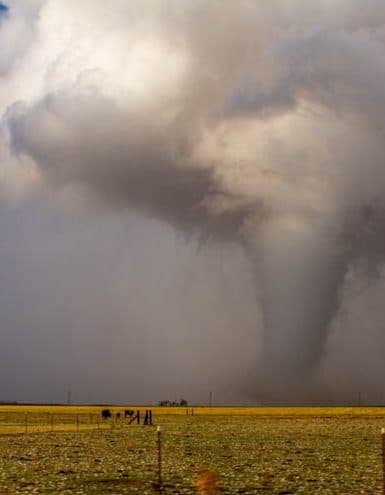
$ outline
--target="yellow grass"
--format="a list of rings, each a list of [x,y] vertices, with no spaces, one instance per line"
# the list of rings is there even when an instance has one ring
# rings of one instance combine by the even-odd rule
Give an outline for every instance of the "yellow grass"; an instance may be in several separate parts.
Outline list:
[[[385,407],[249,407],[208,407],[204,408],[198,407],[194,409],[194,415],[242,415],[265,416],[349,416],[353,415],[364,416],[380,416],[385,415]],[[156,412],[161,413],[159,410],[164,408],[158,408]],[[185,414],[185,410],[180,412]]]
[[[124,414],[121,414],[121,419],[117,420],[115,413],[119,412],[122,413],[130,407],[120,406],[108,407],[114,415],[112,419],[105,421],[101,419],[101,411],[107,407],[95,406],[62,406],[40,405],[0,405],[0,434],[15,433],[24,433],[22,432],[34,433],[52,431],[70,431],[120,428],[128,421],[124,421]],[[141,408],[141,412],[146,410]]]
[[[187,412],[191,418],[192,409],[196,418],[207,416],[216,417],[244,416],[277,417],[346,417],[385,417],[385,407],[190,407],[161,407],[126,405],[122,406],[86,406],[82,405],[64,406],[40,405],[0,405],[0,434],[21,433],[34,433],[54,431],[70,431],[121,428],[126,426],[128,421],[124,419],[124,409],[139,410],[143,419],[145,409],[152,409],[154,425],[157,421],[157,417],[166,415],[172,418],[172,415],[185,416]],[[108,408],[113,413],[113,417],[105,422],[101,417],[101,410]],[[119,420],[114,415],[118,412],[122,413]]]
[[[69,406],[65,405],[61,406],[53,405],[8,405],[4,404],[0,406],[0,413],[5,412],[32,413],[72,414],[99,414],[104,409],[110,409],[111,412],[124,412],[125,409],[133,409],[133,406],[83,406],[73,405]],[[144,411],[147,407],[136,408]]]
[[[95,430],[97,426],[93,425],[80,425],[79,430],[77,428],[77,424],[55,424],[51,429],[51,426],[47,424],[42,424],[38,425],[28,425],[27,432],[28,433],[56,432],[63,431],[67,432],[72,431],[77,431]],[[25,433],[25,427],[21,422],[19,425],[15,424],[7,425],[0,425],[0,434],[12,434]],[[108,425],[100,425],[100,429],[109,429],[112,428]]]
[[[217,415],[221,416],[232,415],[275,416],[349,416],[385,416],[385,407],[197,407],[193,406],[183,407],[138,406],[134,405],[112,406],[83,406],[73,405],[69,406],[33,405],[0,405],[0,415],[7,412],[12,413],[55,414],[84,415],[89,414],[96,415],[100,414],[103,409],[109,409],[113,413],[124,413],[124,409],[140,410],[141,414],[147,409],[151,409],[154,416],[159,415],[186,415],[186,409],[190,415],[193,408],[194,415]]]
[[[202,472],[199,477],[194,486],[199,495],[216,495],[220,492],[221,488],[218,484],[219,477],[217,473],[213,471],[205,470],[207,471]]]

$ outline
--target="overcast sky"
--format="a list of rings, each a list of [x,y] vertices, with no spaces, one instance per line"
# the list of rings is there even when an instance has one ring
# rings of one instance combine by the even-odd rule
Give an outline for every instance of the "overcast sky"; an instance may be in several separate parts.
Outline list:
[[[74,402],[155,402],[164,399],[206,403],[211,390],[214,403],[256,404],[261,403],[356,403],[358,398],[371,403],[385,403],[385,312],[383,302],[385,294],[385,6],[382,0],[321,0],[315,4],[306,0],[111,0],[107,3],[97,0],[10,0],[0,3],[0,340],[0,400],[64,402],[70,389]]]

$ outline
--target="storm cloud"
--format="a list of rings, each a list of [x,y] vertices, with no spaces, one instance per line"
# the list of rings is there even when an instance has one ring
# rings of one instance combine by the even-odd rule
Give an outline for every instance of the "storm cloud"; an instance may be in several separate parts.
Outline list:
[[[21,211],[28,195],[61,197],[66,209],[73,190],[88,220],[106,226],[106,215],[135,219],[135,224],[148,225],[154,236],[150,242],[141,227],[142,246],[159,238],[176,236],[181,254],[186,249],[197,264],[208,262],[202,252],[210,253],[208,265],[215,266],[217,253],[224,253],[234,281],[237,272],[245,299],[235,297],[212,313],[204,311],[203,332],[170,321],[167,341],[189,362],[185,386],[197,400],[211,387],[226,388],[231,382],[231,398],[271,402],[345,401],[354,396],[356,386],[367,390],[367,400],[376,401],[380,395],[380,358],[369,349],[366,358],[379,364],[360,381],[353,372],[358,348],[372,336],[358,330],[345,313],[362,304],[373,329],[382,326],[385,316],[351,295],[364,281],[374,299],[382,292],[385,233],[384,105],[385,101],[385,7],[378,1],[324,0],[313,6],[302,0],[264,2],[200,0],[81,2],[42,1],[9,3],[8,15],[0,20],[0,43],[8,48],[0,60],[3,88],[0,103],[2,109],[1,150],[4,201],[18,202]],[[211,382],[202,388],[201,373],[191,364],[207,352],[213,365],[203,373]],[[174,314],[173,284],[163,305],[161,321],[166,322]],[[191,320],[199,317],[200,288],[190,294]],[[335,366],[336,357],[351,340],[350,335],[358,336],[341,365]],[[155,332],[155,319],[147,322],[148,308],[145,304],[139,318],[150,333]],[[150,291],[151,272],[144,270],[134,281]],[[163,361],[156,345],[147,353],[147,361],[159,364]],[[90,309],[81,314],[82,327],[92,336]],[[198,336],[202,344],[185,349],[183,342]],[[160,264],[171,257],[167,248],[158,254]],[[74,232],[63,234],[63,247],[71,243]],[[226,290],[214,284],[217,297],[226,299]],[[218,271],[206,269],[209,287]],[[187,259],[179,266],[170,264],[175,273],[193,261]],[[112,253],[106,252],[94,266],[108,262]],[[228,341],[239,340],[238,350],[225,347]],[[104,314],[116,314],[108,303],[102,304]],[[126,238],[111,243],[131,249]],[[211,331],[217,336],[210,344],[203,344]],[[96,295],[87,302],[89,309],[99,302]],[[243,354],[245,346],[253,350],[245,362]],[[84,290],[75,294],[82,306]],[[237,318],[228,320],[231,306]],[[117,318],[116,329],[124,325]],[[380,332],[380,348],[385,343]]]

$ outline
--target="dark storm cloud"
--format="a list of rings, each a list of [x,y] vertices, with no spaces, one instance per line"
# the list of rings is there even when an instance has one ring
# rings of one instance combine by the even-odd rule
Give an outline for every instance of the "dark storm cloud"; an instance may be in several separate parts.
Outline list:
[[[28,153],[43,169],[47,176],[55,183],[59,185],[77,181],[93,188],[111,203],[130,204],[144,213],[162,219],[186,231],[199,230],[205,234],[228,238],[239,238],[239,229],[248,209],[243,206],[211,215],[207,208],[210,198],[231,196],[228,192],[217,190],[214,167],[203,167],[188,161],[194,139],[189,136],[189,123],[185,124],[188,129],[183,131],[176,123],[166,126],[142,109],[119,109],[110,100],[95,95],[86,98],[71,94],[50,96],[26,115],[15,113],[9,120],[13,148],[18,152]]]
[[[385,101],[385,9],[380,1],[323,1],[314,6],[302,0],[284,2],[180,1],[158,2],[114,2],[107,8],[103,2],[85,2],[76,10],[50,1],[25,5],[37,15],[25,29],[26,37],[36,35],[36,44],[18,51],[22,75],[23,60],[38,68],[35,84],[26,97],[11,93],[4,105],[4,135],[14,160],[32,162],[42,180],[58,189],[78,184],[108,207],[139,212],[148,218],[169,224],[184,233],[201,235],[215,242],[240,242],[254,265],[255,287],[263,315],[264,351],[245,387],[272,400],[315,400],[329,395],[317,381],[320,368],[327,374],[331,343],[340,341],[329,337],[330,328],[338,328],[342,309],[348,306],[347,276],[359,264],[359,276],[375,282],[384,259],[385,173],[383,164],[385,119],[382,111]],[[11,66],[7,58],[0,66],[8,75]],[[316,382],[318,392],[309,395]],[[172,331],[177,341],[179,329]]]

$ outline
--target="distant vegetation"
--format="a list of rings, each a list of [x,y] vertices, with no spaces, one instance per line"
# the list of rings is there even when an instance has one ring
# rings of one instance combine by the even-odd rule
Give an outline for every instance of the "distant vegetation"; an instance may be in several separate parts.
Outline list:
[[[158,402],[158,406],[163,407],[175,407],[188,406],[188,402],[184,399],[179,399],[181,400],[177,401],[163,400]]]

